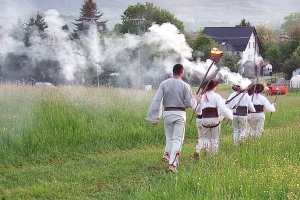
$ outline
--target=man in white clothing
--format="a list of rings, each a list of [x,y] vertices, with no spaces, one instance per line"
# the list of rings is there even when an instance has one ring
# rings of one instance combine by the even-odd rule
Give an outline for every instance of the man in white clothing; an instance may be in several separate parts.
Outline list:
[[[233,117],[232,123],[233,129],[233,137],[234,145],[237,146],[242,142],[246,142],[248,135],[248,127],[247,129],[248,124],[247,119],[248,121],[248,109],[253,112],[255,112],[255,109],[253,104],[246,90],[241,90],[241,87],[237,85],[236,88],[237,88],[235,92],[231,93],[231,94],[228,98],[228,100],[226,106],[229,108],[236,108],[236,112]]]
[[[232,120],[233,116],[233,111],[225,106],[225,102],[223,98],[219,94],[215,93],[216,88],[219,82],[214,80],[210,80],[209,82],[203,84],[202,88],[203,90],[203,94],[201,97],[200,101],[202,116],[202,130],[197,143],[196,149],[194,153],[194,157],[199,160],[200,153],[202,148],[204,148],[206,152],[210,152],[213,155],[217,153],[219,145],[220,129],[220,114],[225,118]]]
[[[184,68],[182,64],[176,64],[173,68],[173,77],[168,79],[164,81],[160,84],[156,94],[147,114],[147,119],[151,121],[153,125],[157,125],[160,117],[160,112],[162,109],[162,105],[164,108],[163,116],[164,120],[164,126],[166,141],[165,149],[162,160],[169,163],[169,171],[176,173],[179,162],[179,158],[182,146],[184,141],[186,120],[186,115],[185,108],[194,108],[197,104],[197,95],[192,95],[192,91],[190,85],[182,80],[184,73]]]
[[[270,103],[268,99],[264,96],[260,94],[264,89],[264,86],[261,84],[256,84],[256,86],[252,85],[250,89],[250,93],[252,101],[256,110],[256,112],[251,112],[250,115],[250,136],[256,137],[257,138],[261,137],[262,134],[264,130],[265,115],[264,110],[271,112],[275,112],[275,103]]]

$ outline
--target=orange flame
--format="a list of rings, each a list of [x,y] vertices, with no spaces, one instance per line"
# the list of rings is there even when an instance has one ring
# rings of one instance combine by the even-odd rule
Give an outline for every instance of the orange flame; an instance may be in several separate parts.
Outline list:
[[[223,52],[224,51],[220,51],[218,48],[214,47],[211,49],[211,54],[222,54]]]

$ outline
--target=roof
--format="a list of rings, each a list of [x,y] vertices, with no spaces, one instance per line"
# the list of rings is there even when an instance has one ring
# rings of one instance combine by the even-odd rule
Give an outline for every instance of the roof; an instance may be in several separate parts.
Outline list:
[[[253,32],[254,36],[257,36],[257,34],[255,27],[242,27],[238,26],[236,27],[205,27],[203,30],[203,34],[209,35],[213,40],[219,44],[225,43],[225,49],[227,50],[240,51],[244,51],[246,48],[248,44],[250,37]],[[258,37],[256,37],[258,43],[259,49],[261,49],[261,45],[259,40]]]

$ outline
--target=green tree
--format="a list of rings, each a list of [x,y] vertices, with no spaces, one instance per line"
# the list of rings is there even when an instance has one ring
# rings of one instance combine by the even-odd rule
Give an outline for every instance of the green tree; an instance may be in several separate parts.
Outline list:
[[[243,18],[240,23],[239,25],[243,27],[250,27],[251,25],[252,24],[248,21],[247,21]]]
[[[172,14],[168,11],[167,10],[156,7],[151,3],[146,2],[146,4],[137,3],[137,5],[131,5],[126,9],[121,17],[122,19],[122,24],[116,24],[114,28],[114,31],[122,33],[128,33],[139,34],[139,30],[143,31],[141,32],[146,32],[148,28],[152,26],[153,22],[160,25],[168,22],[175,25],[182,33],[184,31],[184,27],[183,22],[179,20]]]
[[[300,46],[298,46],[298,47],[287,60],[285,60],[283,67],[283,72],[284,72],[288,75],[288,79],[290,79],[292,76],[292,72],[297,69],[300,68]]]
[[[269,46],[278,42],[278,33],[274,30],[264,25],[259,25],[254,28],[256,29],[259,40],[260,41],[262,45],[262,50],[261,48],[260,54],[263,56],[261,57],[265,57],[265,54],[269,47]]]
[[[224,52],[224,53],[221,60],[220,61],[217,65],[220,66],[224,66],[229,68],[231,72],[235,72],[236,73],[240,72],[242,66],[240,62],[238,62],[242,59],[240,57],[236,55],[232,52]]]
[[[282,30],[289,36],[299,41],[300,39],[300,12],[296,12],[289,14],[290,15],[284,17],[284,22],[281,26]]]
[[[269,47],[265,54],[265,59],[270,61],[273,65],[273,72],[279,72],[281,71],[280,66],[281,66],[280,63],[282,63],[282,57],[281,52],[279,48],[279,45],[275,43],[272,43]]]
[[[288,59],[289,59],[290,55],[296,50],[299,45],[299,42],[298,42],[294,40],[287,40],[285,41],[281,41],[279,44],[279,48],[282,55],[282,60],[284,61]]]
[[[29,19],[28,23],[26,25],[25,32],[25,36],[24,40],[25,46],[29,46],[31,45],[30,41],[30,37],[34,34],[35,34],[43,38],[47,37],[45,36],[47,35],[43,32],[48,28],[48,25],[44,20],[41,14],[38,12],[35,20],[33,17]]]
[[[64,25],[63,27],[62,25],[62,30],[64,30],[69,31],[69,29],[68,25]]]
[[[211,48],[214,47],[219,46],[211,37],[202,33],[202,30],[198,35],[193,43],[192,50],[193,48],[193,60],[195,60],[199,59],[203,61],[210,58],[211,53],[210,52]]]
[[[79,33],[87,34],[89,28],[92,24],[96,25],[100,33],[107,31],[106,22],[108,21],[99,21],[103,14],[98,11],[97,4],[92,0],[84,0],[84,4],[82,6],[80,10],[80,15],[79,19],[74,20],[78,23],[73,23],[76,27],[74,30],[73,38],[78,38]]]

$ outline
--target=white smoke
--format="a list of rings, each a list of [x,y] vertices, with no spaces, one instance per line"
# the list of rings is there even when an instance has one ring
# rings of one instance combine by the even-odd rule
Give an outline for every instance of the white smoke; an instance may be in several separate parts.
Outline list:
[[[45,21],[48,25],[47,34],[49,35],[48,40],[48,49],[53,50],[53,55],[47,55],[49,56],[53,56],[53,59],[57,59],[60,64],[62,68],[62,73],[67,80],[74,80],[74,74],[76,70],[83,68],[86,62],[83,53],[82,49],[77,48],[75,43],[71,42],[69,32],[62,30],[62,26],[66,25],[65,23],[56,10],[52,9],[44,12],[45,18],[44,16]]]
[[[189,74],[195,73],[199,76],[199,80],[204,78],[204,75],[207,73],[207,77],[211,77],[217,69],[216,65],[210,60],[205,61],[191,61],[188,59],[192,57],[192,50],[186,42],[184,34],[180,33],[174,24],[167,23],[160,25],[156,24],[149,28],[149,31],[140,36],[129,34],[125,34],[121,36],[101,36],[95,26],[91,25],[88,33],[84,36],[80,36],[80,43],[70,39],[69,32],[62,30],[62,26],[66,24],[57,11],[53,9],[44,12],[44,19],[48,26],[45,33],[48,37],[43,39],[39,36],[37,31],[33,33],[30,39],[32,45],[28,47],[21,46],[21,42],[16,42],[6,34],[5,39],[0,41],[5,50],[4,54],[11,52],[26,53],[32,60],[33,64],[38,61],[44,59],[56,60],[60,63],[61,69],[61,74],[68,80],[74,80],[76,73],[85,71],[88,66],[93,66],[98,75],[102,73],[104,66],[108,66],[114,69],[117,73],[130,75],[135,81],[138,76],[137,72],[142,69],[141,74],[145,76],[161,76],[161,71],[170,74],[175,63],[182,63]],[[244,86],[248,85],[252,82],[239,74],[230,72],[228,68],[222,67],[218,73],[223,81]],[[211,68],[208,73],[206,72],[211,65]],[[140,54],[137,54],[138,50]]]

